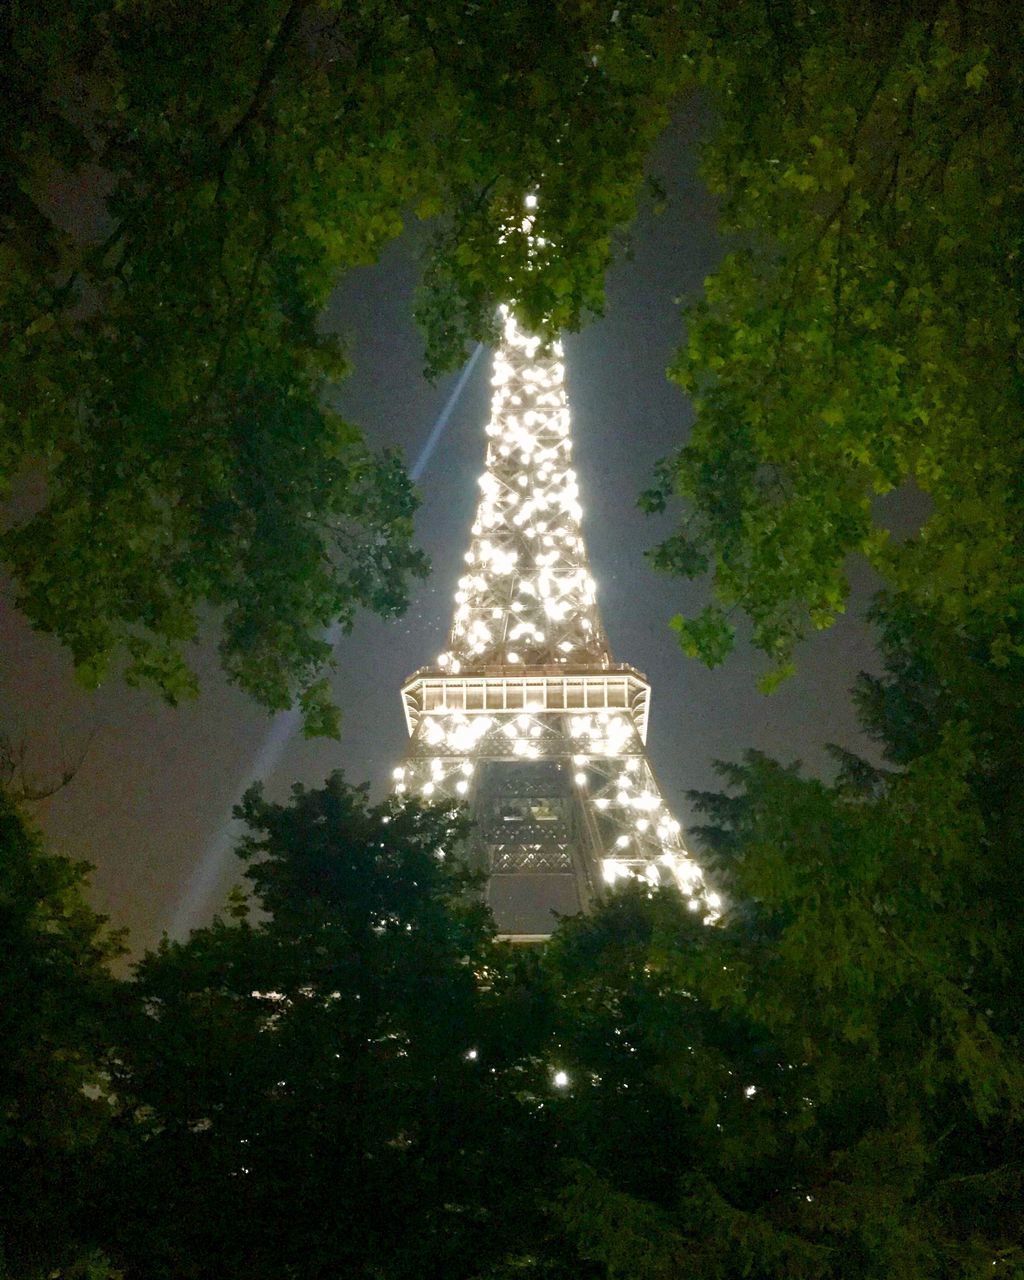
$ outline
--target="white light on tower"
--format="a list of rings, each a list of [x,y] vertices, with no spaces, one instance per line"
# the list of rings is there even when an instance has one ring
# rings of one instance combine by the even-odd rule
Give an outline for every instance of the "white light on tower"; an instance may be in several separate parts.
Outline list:
[[[551,932],[555,915],[587,908],[597,894],[632,879],[654,888],[674,882],[705,920],[716,919],[719,900],[708,893],[663,800],[645,753],[650,688],[639,671],[613,663],[603,627],[583,536],[581,495],[573,461],[562,345],[523,331],[508,307],[499,316],[501,339],[494,357],[484,473],[479,478],[477,508],[457,590],[449,643],[433,669],[420,670],[405,684],[402,695],[412,740],[404,769],[395,771],[395,790],[433,799],[467,801],[475,824],[470,857],[487,875],[487,895],[503,935],[534,940]],[[541,914],[530,925],[509,906],[519,885]],[[522,225],[531,247],[538,199],[532,191],[523,198]],[[568,1086],[568,1074],[560,1069],[551,1076],[557,1089]],[[545,899],[564,890],[572,898]]]

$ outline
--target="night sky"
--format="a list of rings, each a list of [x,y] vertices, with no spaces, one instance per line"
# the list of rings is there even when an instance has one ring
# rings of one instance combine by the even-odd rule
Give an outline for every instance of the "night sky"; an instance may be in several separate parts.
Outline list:
[[[695,175],[695,124],[685,115],[668,132],[651,166],[670,192],[670,208],[662,217],[644,213],[633,235],[634,255],[610,275],[606,317],[564,343],[585,534],[613,656],[646,672],[653,686],[649,752],[666,797],[685,827],[693,818],[686,791],[716,786],[712,763],[752,747],[825,771],[824,742],[862,749],[847,691],[858,670],[876,666],[862,616],[870,585],[862,573],[847,618],[801,647],[798,675],[768,699],[754,687],[764,661],[744,647],[713,672],[682,656],[666,623],[675,612],[695,610],[704,600],[701,586],[658,577],[641,557],[663,528],[634,505],[656,459],[682,442],[690,420],[689,405],[663,372],[682,336],[677,298],[696,295],[719,253],[713,205]],[[239,869],[229,851],[228,818],[271,734],[283,731],[220,676],[213,642],[197,650],[203,693],[197,702],[172,710],[150,693],[111,683],[93,696],[76,689],[67,656],[53,640],[32,633],[12,608],[7,586],[0,596],[0,728],[26,741],[38,777],[58,773],[61,755],[87,754],[73,782],[37,809],[44,828],[59,850],[95,864],[92,899],[118,924],[128,924],[134,951],[152,945],[166,928],[208,919]],[[418,537],[435,566],[405,617],[388,624],[366,615],[339,645],[335,690],[343,711],[342,741],[306,741],[293,733],[266,781],[269,794],[282,797],[294,780],[316,785],[336,767],[381,794],[406,742],[398,689],[406,676],[443,649],[483,466],[490,359],[480,359],[422,479]],[[421,377],[422,347],[411,317],[418,247],[411,235],[391,248],[377,266],[352,274],[332,298],[324,323],[349,338],[356,373],[337,390],[337,405],[378,444],[398,444],[413,465],[456,379],[431,386]]]

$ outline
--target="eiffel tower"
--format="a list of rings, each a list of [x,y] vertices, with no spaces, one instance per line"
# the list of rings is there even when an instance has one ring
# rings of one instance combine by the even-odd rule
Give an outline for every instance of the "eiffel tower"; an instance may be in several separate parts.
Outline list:
[[[626,877],[639,877],[652,885],[676,882],[694,910],[713,915],[718,902],[682,843],[680,825],[667,810],[645,751],[650,701],[649,682],[634,666],[612,662],[581,531],[582,514],[572,452],[562,347],[523,332],[508,309],[501,310],[502,339],[494,355],[486,466],[464,574],[458,584],[448,650],[409,678],[401,691],[411,743],[405,763],[394,772],[396,793],[467,802],[476,825],[470,859],[487,872],[486,893],[501,935],[515,941],[540,941],[550,935],[558,917],[586,910],[607,887]]]

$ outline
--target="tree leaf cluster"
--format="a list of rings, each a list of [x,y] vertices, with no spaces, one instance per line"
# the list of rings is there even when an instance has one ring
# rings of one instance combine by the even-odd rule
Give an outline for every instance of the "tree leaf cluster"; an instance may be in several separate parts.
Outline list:
[[[658,567],[689,577],[710,573],[712,601],[701,615],[676,622],[683,649],[714,665],[727,653],[739,615],[750,621],[753,641],[783,674],[795,641],[834,622],[846,605],[851,557],[863,557],[890,588],[983,639],[1000,662],[1021,644],[1021,500],[1020,311],[1024,178],[1020,132],[1024,35],[1019,11],[984,3],[693,6],[690,56],[714,118],[703,152],[703,174],[718,197],[729,252],[686,313],[687,337],[668,372],[695,404],[695,426],[686,444],[663,463],[643,505],[679,512],[679,527],[653,555]],[[900,524],[891,518],[901,508],[919,515]]]
[[[0,1275],[47,1275],[53,1267],[88,1270],[99,1280],[106,1275],[102,1258],[72,1226],[87,1204],[86,1189],[80,1174],[102,1141],[112,1116],[104,1080],[119,989],[108,965],[124,952],[124,938],[87,904],[82,892],[89,867],[47,850],[37,830],[5,789],[0,789],[0,1171]]]
[[[54,1013],[16,1026],[43,1072],[7,1079],[8,1136],[37,1133],[49,1160],[14,1166],[17,1213],[4,1218],[6,1264],[12,1277],[75,1274],[86,1266],[130,1276],[422,1275],[660,1280],[679,1276],[939,1280],[1021,1274],[1024,1267],[1024,1045],[1021,1041],[1022,856],[1019,783],[1023,709],[1019,664],[994,670],[986,650],[895,597],[878,606],[886,669],[857,688],[863,719],[889,757],[882,767],[837,751],[839,773],[828,784],[755,753],[722,768],[725,792],[701,795],[703,858],[727,904],[712,925],[677,892],[627,884],[586,915],[563,921],[543,950],[497,944],[476,877],[459,860],[467,823],[459,808],[371,801],[337,776],[278,804],[251,790],[239,811],[250,831],[239,846],[250,896],[235,894],[225,918],[147,956],[116,988],[102,972],[96,920],[78,904],[71,912],[88,947],[70,971],[25,967],[25,1006]],[[62,868],[60,882],[28,889],[16,869],[29,837],[15,814],[5,831],[17,919],[36,911],[18,956],[51,947],[54,915],[73,873],[32,845],[34,864]],[[65,1100],[86,1081],[92,1090],[54,1126],[52,1104],[25,1112],[23,1098]],[[30,1209],[38,1183],[66,1193]],[[82,1066],[65,1055],[79,1035]]]
[[[325,630],[366,608],[386,617],[401,611],[427,562],[412,542],[413,490],[397,457],[370,450],[361,432],[328,407],[324,393],[349,371],[343,344],[318,323],[327,296],[350,269],[368,264],[417,217],[431,223],[420,308],[432,371],[453,366],[473,341],[491,334],[497,303],[514,298],[527,323],[553,333],[598,310],[613,238],[633,216],[644,155],[684,74],[673,6],[512,3],[495,7],[265,0],[180,3],[43,2],[8,7],[0,68],[5,126],[0,146],[0,554],[29,621],[67,645],[82,681],[95,686],[112,668],[176,701],[196,691],[190,652],[203,618],[213,615],[227,675],[272,712],[298,702],[310,731],[332,731]],[[523,224],[524,195],[543,191],[531,238]]]

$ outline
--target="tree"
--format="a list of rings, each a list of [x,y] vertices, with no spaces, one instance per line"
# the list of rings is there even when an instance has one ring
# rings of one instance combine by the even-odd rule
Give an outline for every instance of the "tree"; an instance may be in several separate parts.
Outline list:
[[[323,630],[335,621],[347,628],[359,607],[390,615],[404,608],[410,579],[426,569],[410,542],[415,498],[397,457],[372,454],[359,431],[325,406],[324,391],[348,370],[340,343],[317,326],[324,300],[347,270],[373,260],[411,217],[428,218],[434,230],[420,309],[433,370],[458,362],[468,340],[490,335],[496,304],[513,296],[526,321],[554,332],[599,309],[612,238],[632,218],[646,149],[663,122],[681,70],[674,6],[656,1],[638,6],[520,1],[483,11],[474,6],[290,0],[44,4],[8,7],[2,67],[5,115],[0,190],[0,386],[0,496],[12,503],[0,534],[0,552],[31,624],[62,639],[87,685],[121,663],[130,681],[152,684],[173,702],[196,688],[187,655],[205,608],[218,619],[224,670],[271,711],[300,702],[308,732],[332,732],[335,723],[325,679],[332,655]],[[523,196],[542,190],[529,238]]]
[[[609,1280],[648,1280],[680,1276],[932,1277],[1018,1274],[1024,1263],[1020,1110],[1024,1069],[1017,1019],[1020,980],[1008,978],[1019,937],[1016,895],[1004,911],[971,896],[993,887],[993,874],[963,874],[970,845],[949,856],[956,837],[908,839],[908,827],[923,828],[922,804],[936,824],[944,822],[931,781],[914,776],[887,798],[884,810],[854,813],[829,790],[753,758],[732,774],[741,791],[721,827],[743,864],[739,879],[760,895],[724,926],[703,929],[674,895],[636,890],[618,896],[592,916],[564,926],[549,959],[562,1003],[557,1050],[571,1082],[571,1095],[558,1105],[564,1178],[555,1211],[571,1244]],[[980,931],[997,917],[999,942]],[[891,844],[879,839],[886,819],[893,820]]]
[[[704,161],[735,246],[688,315],[689,336],[670,373],[694,398],[697,420],[688,444],[664,462],[642,504],[655,511],[679,504],[681,525],[653,554],[666,572],[711,576],[713,601],[697,618],[675,620],[684,650],[715,663],[728,654],[740,612],[774,665],[766,685],[786,674],[795,642],[812,627],[828,627],[845,604],[850,555],[863,554],[886,583],[874,609],[886,674],[861,680],[856,700],[887,761],[882,769],[837,750],[838,776],[830,785],[755,755],[722,770],[734,794],[699,797],[710,823],[703,833],[733,906],[727,922],[684,955],[649,912],[635,962],[640,972],[697,1002],[688,1027],[707,1010],[733,1022],[725,1060],[751,1076],[750,1113],[736,1114],[693,1172],[688,1164],[658,1200],[634,1195],[614,1165],[585,1166],[568,1220],[581,1241],[590,1226],[584,1189],[654,1235],[647,1264],[631,1269],[620,1236],[593,1234],[603,1264],[622,1275],[668,1275],[696,1253],[706,1274],[980,1276],[1024,1270],[1021,1143],[1024,1055],[1019,1028],[1020,954],[1022,649],[1019,345],[1021,193],[1019,130],[1021,25],[983,5],[795,6],[696,9],[691,34],[695,67],[718,115]],[[889,537],[878,498],[902,486],[922,490],[929,510],[910,537]],[[757,1079],[746,1053],[752,1039],[783,1074]],[[690,1103],[698,1116],[729,1094],[715,1086]],[[656,1086],[677,1079],[656,1055],[649,1071]],[[682,1080],[669,1102],[689,1098]]]
[[[878,605],[886,672],[859,685],[861,714],[889,757],[882,768],[839,752],[839,776],[829,785],[754,754],[723,770],[730,793],[697,797],[708,821],[701,834],[728,904],[724,918],[710,927],[679,893],[630,883],[585,916],[563,921],[546,949],[521,952],[494,944],[490,919],[457,855],[467,824],[457,807],[370,801],[339,777],[273,805],[252,789],[240,810],[251,830],[240,846],[255,902],[235,897],[226,919],[143,958],[133,981],[116,987],[104,972],[95,917],[52,891],[77,882],[67,863],[40,855],[20,819],[9,828],[5,935],[13,935],[8,1073],[1,1081],[18,1172],[5,1242],[12,1274],[192,1276],[368,1275],[401,1279],[430,1273],[501,1280],[673,1280],[680,1275],[929,1280],[1019,1274],[1024,1267],[1022,978],[1021,660],[994,672],[987,650],[895,597]],[[49,1119],[39,1097],[60,1103]]]
[[[271,804],[251,790],[240,811],[252,830],[241,848],[259,912],[236,905],[234,916],[147,956],[140,965],[113,1086],[122,1104],[124,1135],[107,1175],[106,1249],[128,1275],[165,1276],[338,1276],[482,1275],[508,1252],[520,1253],[529,1225],[531,1122],[516,1097],[539,1079],[507,1017],[495,1013],[496,959],[487,909],[467,891],[474,881],[453,856],[466,822],[452,807],[368,803],[365,788],[349,788],[337,774],[320,790],[295,789],[289,805]]]
[[[108,966],[123,950],[123,935],[107,930],[105,920],[89,907],[83,894],[88,867],[47,850],[26,816],[5,791],[0,788],[0,1045],[0,1166],[3,1170],[3,1193],[0,1197],[0,1275],[28,1280],[57,1275],[87,1275],[96,1280],[109,1271],[79,1227],[78,1218],[88,1199],[98,1143],[109,1127],[112,1113],[105,1086],[118,986]]]
[[[643,503],[653,511],[680,504],[680,527],[654,551],[655,563],[672,574],[711,575],[713,600],[700,616],[675,621],[684,650],[714,664],[730,650],[737,612],[751,620],[754,643],[773,659],[769,684],[786,672],[794,643],[810,629],[827,627],[845,607],[849,559],[856,552],[915,607],[977,637],[998,664],[1021,645],[1021,475],[1024,453],[1020,396],[1021,228],[1024,224],[1024,174],[1020,136],[1024,31],[1020,12],[990,3],[808,4],[698,5],[690,32],[693,63],[716,119],[703,162],[733,247],[688,315],[688,336],[669,373],[693,398],[697,421],[687,445],[663,463]],[[926,496],[928,512],[910,537],[890,537],[882,495],[913,485]]]
[[[902,599],[887,599],[877,608],[887,672],[861,681],[858,697],[865,722],[895,767],[877,768],[840,751],[837,781],[826,785],[751,752],[741,764],[721,767],[732,794],[698,796],[709,823],[699,832],[730,905],[723,923],[706,928],[674,897],[638,888],[561,930],[547,957],[559,1001],[558,1050],[575,1085],[561,1116],[570,1163],[560,1211],[566,1230],[580,1252],[619,1280],[674,1276],[941,1277],[1021,1274],[1024,1264],[1023,1164],[1024,1042],[1020,1036],[1023,844],[1018,780],[1024,710],[1019,658],[994,672],[986,647],[947,628],[940,610],[923,616]]]
[[[559,1109],[563,1179],[554,1209],[563,1232],[583,1261],[609,1280],[665,1280],[680,1276],[828,1276],[828,1250],[796,1224],[811,1144],[807,1137],[809,1071],[787,1059],[786,1037],[741,998],[740,974],[746,974],[746,941],[742,929],[706,926],[676,892],[633,885],[620,890],[589,916],[564,923],[552,942],[544,964],[560,1010],[555,1049],[570,1081]]]

